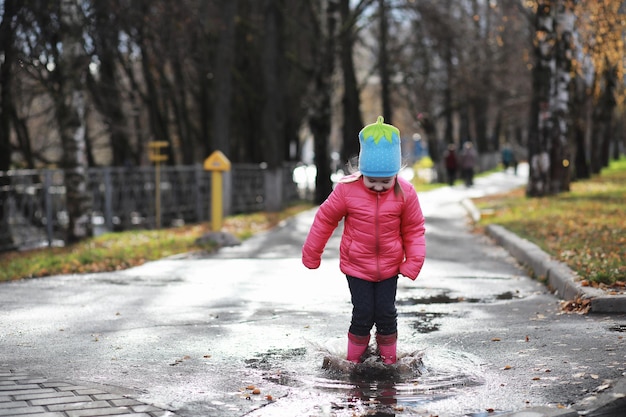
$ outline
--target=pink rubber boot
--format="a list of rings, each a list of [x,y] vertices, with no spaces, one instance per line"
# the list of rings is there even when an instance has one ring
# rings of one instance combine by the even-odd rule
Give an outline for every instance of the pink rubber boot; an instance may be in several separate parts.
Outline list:
[[[370,339],[370,335],[365,336],[361,336],[353,334],[349,332],[348,335],[348,341],[347,360],[354,363],[359,363],[361,357],[367,349]]]
[[[388,365],[396,363],[397,358],[396,354],[397,350],[397,333],[388,335],[384,335],[376,334],[376,339],[380,355],[383,363]]]

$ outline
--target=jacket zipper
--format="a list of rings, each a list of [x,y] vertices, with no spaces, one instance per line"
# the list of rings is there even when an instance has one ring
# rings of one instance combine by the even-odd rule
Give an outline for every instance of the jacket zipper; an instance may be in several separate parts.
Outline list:
[[[376,193],[376,200],[375,223],[375,234],[376,246],[375,244],[376,251],[376,255],[377,277],[377,281],[381,281],[380,262],[380,235],[379,237],[380,229],[379,231],[380,225],[379,215],[380,203],[380,193]]]

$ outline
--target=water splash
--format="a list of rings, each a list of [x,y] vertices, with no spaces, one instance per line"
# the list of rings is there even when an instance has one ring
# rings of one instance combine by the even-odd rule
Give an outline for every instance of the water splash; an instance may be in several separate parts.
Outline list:
[[[318,347],[318,351],[323,357],[321,362],[325,377],[319,377],[312,383],[312,388],[343,394],[344,401],[340,404],[345,408],[354,408],[355,404],[374,406],[380,411],[381,407],[390,412],[423,406],[428,403],[455,396],[464,388],[483,384],[479,360],[465,353],[439,348],[435,349],[398,351],[398,362],[393,365],[385,365],[371,346],[364,356],[362,363],[355,364],[345,360],[345,347],[334,344],[328,344],[323,347]]]
[[[383,364],[374,347],[370,346],[362,363],[356,364],[346,361],[346,342],[342,339],[334,339],[322,345],[310,342],[306,349],[273,350],[248,363],[250,367],[265,371],[281,367],[280,373],[266,373],[267,380],[290,389],[291,393],[278,401],[250,415],[255,416],[293,415],[326,416],[371,416],[418,415],[433,403],[442,400],[452,400],[469,388],[483,385],[481,365],[478,359],[466,353],[442,348],[415,349],[399,346],[397,363],[393,365]]]

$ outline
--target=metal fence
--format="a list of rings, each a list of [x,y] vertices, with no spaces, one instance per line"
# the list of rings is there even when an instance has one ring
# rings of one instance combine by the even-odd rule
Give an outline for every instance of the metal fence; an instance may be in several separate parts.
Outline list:
[[[92,221],[96,235],[104,232],[155,228],[158,223],[165,227],[210,221],[211,197],[211,172],[204,170],[201,165],[187,166],[161,166],[159,171],[160,203],[160,222],[157,222],[156,179],[155,167],[122,168],[118,167],[92,168],[88,170],[88,186],[92,196]],[[48,246],[63,246],[68,220],[65,197],[64,173],[61,169],[23,170],[0,172],[0,251]],[[250,164],[233,164],[231,171],[224,173],[224,215],[262,211],[266,209],[268,200],[266,183],[269,171],[258,165]],[[302,199],[302,195],[293,179],[294,163],[279,169],[278,175],[282,176],[280,195],[283,205]]]

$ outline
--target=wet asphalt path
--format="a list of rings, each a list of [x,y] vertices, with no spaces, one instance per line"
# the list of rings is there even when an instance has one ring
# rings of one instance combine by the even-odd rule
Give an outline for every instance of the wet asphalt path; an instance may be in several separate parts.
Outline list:
[[[339,233],[331,239],[320,270],[309,271],[300,264],[300,248],[315,211],[301,214],[274,231],[257,236],[238,247],[226,248],[207,260],[184,257],[153,262],[129,270],[112,273],[52,277],[0,285],[0,368],[122,396],[143,406],[116,410],[141,415],[220,416],[321,416],[386,415],[409,416],[479,416],[540,406],[573,411],[590,406],[599,394],[610,391],[626,370],[626,346],[622,336],[626,326],[625,316],[561,314],[558,301],[543,285],[531,279],[507,253],[483,236],[471,233],[461,199],[510,188],[524,180],[502,172],[477,181],[474,188],[456,187],[425,193],[420,198],[427,221],[427,262],[417,282],[402,278],[399,284],[399,353],[409,358],[423,358],[420,368],[388,377],[365,373],[356,379],[345,372],[321,369],[325,355],[340,364],[351,310],[346,280],[339,272],[337,254]],[[0,383],[0,415],[13,415],[2,409],[3,400]],[[98,399],[84,400],[84,409]]]

